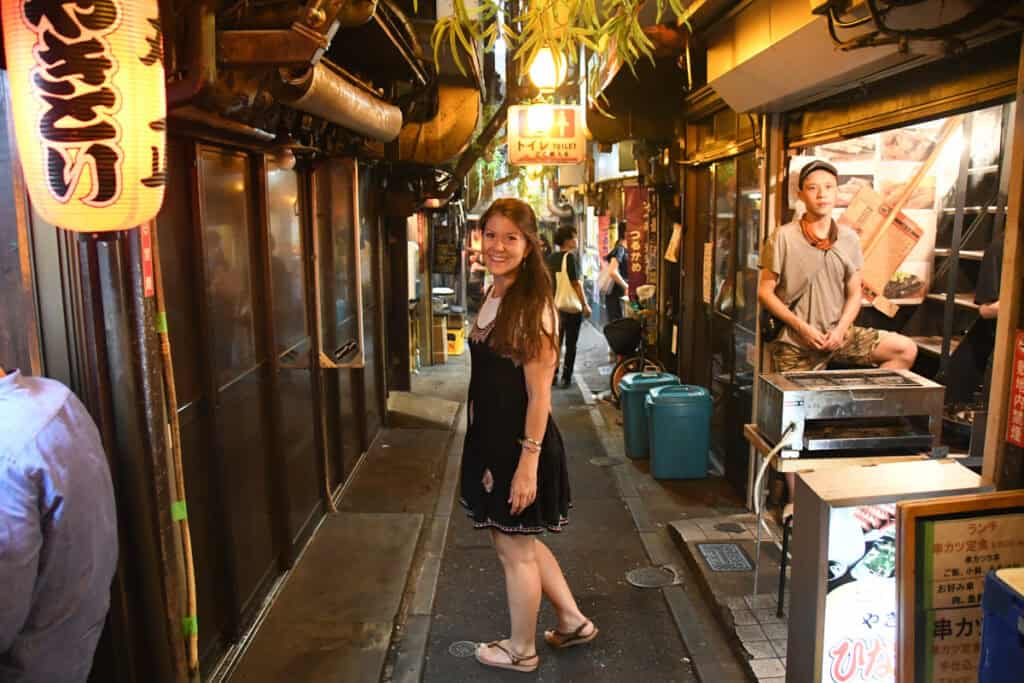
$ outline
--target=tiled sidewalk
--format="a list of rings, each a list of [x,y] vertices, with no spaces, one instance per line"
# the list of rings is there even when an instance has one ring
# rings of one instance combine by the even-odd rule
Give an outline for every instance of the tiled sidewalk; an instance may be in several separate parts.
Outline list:
[[[714,611],[727,629],[735,635],[734,646],[743,657],[752,676],[761,683],[784,683],[788,629],[788,606],[780,618],[777,613],[777,597],[780,551],[769,532],[762,527],[758,595],[753,595],[753,572],[714,572],[700,554],[698,543],[737,543],[752,564],[755,558],[756,518],[751,514],[724,514],[720,516],[679,520],[671,524],[674,538],[700,579],[705,598],[714,603]],[[769,527],[775,539],[782,537],[774,523],[770,520]],[[784,608],[789,602],[789,582],[784,599]]]

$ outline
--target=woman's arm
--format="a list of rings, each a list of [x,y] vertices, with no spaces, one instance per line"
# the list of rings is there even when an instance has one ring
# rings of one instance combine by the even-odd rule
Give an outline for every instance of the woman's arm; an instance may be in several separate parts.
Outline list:
[[[551,381],[557,365],[557,353],[553,346],[545,344],[539,356],[523,365],[527,388],[528,402],[523,436],[538,443],[543,442],[551,406]],[[518,467],[513,477],[509,501],[512,515],[518,515],[535,500],[537,489],[537,469],[540,453],[539,449],[530,447],[529,441],[522,448]]]

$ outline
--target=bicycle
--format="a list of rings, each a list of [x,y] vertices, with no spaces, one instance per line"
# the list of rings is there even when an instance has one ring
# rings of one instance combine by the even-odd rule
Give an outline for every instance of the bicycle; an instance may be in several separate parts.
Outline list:
[[[618,356],[618,360],[612,371],[610,379],[610,387],[613,400],[617,402],[620,394],[619,383],[626,374],[638,372],[664,372],[665,368],[661,362],[656,359],[648,358],[646,354],[646,346],[647,319],[656,315],[656,311],[650,308],[649,303],[654,301],[655,285],[645,285],[637,288],[637,301],[630,303],[630,307],[635,311],[637,318],[626,318],[610,323],[603,328],[604,335],[609,345]]]

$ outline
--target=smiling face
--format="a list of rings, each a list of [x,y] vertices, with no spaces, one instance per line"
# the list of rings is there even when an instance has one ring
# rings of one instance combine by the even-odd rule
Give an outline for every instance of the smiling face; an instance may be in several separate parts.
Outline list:
[[[511,220],[499,214],[495,214],[488,219],[483,231],[483,240],[482,249],[485,259],[485,263],[491,274],[497,277],[507,276],[515,273],[529,252],[530,246],[528,240],[518,226]]]
[[[826,216],[830,216],[836,203],[837,193],[837,177],[825,170],[815,170],[805,178],[802,186],[799,191],[798,196],[804,203],[811,218],[819,219]]]

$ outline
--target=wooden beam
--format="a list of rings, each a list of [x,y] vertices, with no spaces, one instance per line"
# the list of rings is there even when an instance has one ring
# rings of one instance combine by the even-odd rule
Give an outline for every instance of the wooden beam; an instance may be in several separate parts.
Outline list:
[[[1004,472],[1006,462],[1007,444],[1005,437],[1010,395],[1011,369],[1015,331],[1020,327],[1019,313],[1024,272],[1024,262],[1019,258],[1022,248],[1019,229],[1024,191],[1024,51],[1018,67],[1010,178],[999,306],[1000,312],[997,322],[996,343],[993,355],[992,386],[990,395],[983,463],[983,476],[986,482],[992,483],[999,489],[1013,484],[1007,481]]]

